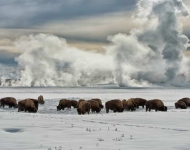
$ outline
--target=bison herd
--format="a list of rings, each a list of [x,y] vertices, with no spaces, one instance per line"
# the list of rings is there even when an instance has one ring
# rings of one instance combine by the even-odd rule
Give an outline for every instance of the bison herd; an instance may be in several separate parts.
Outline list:
[[[0,107],[3,107],[7,105],[10,108],[15,107],[13,108],[18,108],[18,112],[23,111],[28,112],[26,111],[30,112],[34,112],[34,113],[38,111],[38,104],[43,104],[45,103],[42,95],[41,94],[38,98],[38,99],[27,98],[27,99],[22,100],[18,101],[18,105],[16,99],[12,97],[8,97],[2,98],[0,100]]]
[[[107,114],[111,109],[113,112],[134,111],[139,108],[140,105],[143,109],[145,105],[145,110],[147,111],[151,111],[152,109],[156,111],[167,111],[167,107],[164,105],[163,101],[158,99],[148,100],[141,98],[131,98],[127,100],[124,100],[116,99],[105,102],[105,109]],[[99,113],[104,107],[101,100],[97,98],[95,99],[87,100],[81,99],[77,101],[75,100],[61,99],[57,107],[57,111],[63,110],[67,108],[71,109],[72,107],[77,109],[78,115],[89,114],[90,112],[95,113]],[[36,113],[38,110],[38,106],[39,104],[43,104],[45,103],[44,99],[42,95],[40,95],[37,99],[29,98],[22,100],[18,101],[18,105],[16,99],[12,97],[8,97],[2,98],[0,100],[0,107],[5,107],[6,105],[10,108],[15,107],[13,108],[18,108],[18,112],[23,111]],[[189,105],[190,107],[190,98],[182,98],[175,103],[175,108],[186,109]]]

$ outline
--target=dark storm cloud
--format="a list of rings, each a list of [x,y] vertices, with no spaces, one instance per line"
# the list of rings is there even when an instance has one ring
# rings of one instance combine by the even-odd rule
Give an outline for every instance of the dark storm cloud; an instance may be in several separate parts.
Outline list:
[[[62,20],[74,19],[74,18],[91,16],[120,11],[130,10],[134,8],[135,6],[136,0],[11,0],[7,1],[3,0],[5,1],[0,1],[0,27],[13,28],[26,28],[31,26],[35,26],[53,21]]]

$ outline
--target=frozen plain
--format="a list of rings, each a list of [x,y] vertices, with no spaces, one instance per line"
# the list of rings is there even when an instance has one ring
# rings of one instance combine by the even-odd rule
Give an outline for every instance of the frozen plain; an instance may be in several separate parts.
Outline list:
[[[40,95],[43,95],[45,100],[45,105],[40,105],[38,113],[26,113],[22,112],[18,113],[16,109],[0,108],[0,150],[127,150],[154,150],[190,150],[190,109],[182,110],[174,108],[174,103],[179,99],[185,97],[190,97],[190,89],[181,89],[145,88],[133,89],[117,88],[113,86],[107,87],[70,88],[0,88],[0,97],[12,96],[19,100],[26,98],[36,98]],[[78,100],[80,98],[88,99],[93,98],[102,98],[103,104],[107,101],[115,98],[124,99],[132,98],[133,97],[140,97],[148,99],[148,100],[156,98],[163,100],[165,105],[169,107],[167,112],[154,112],[156,111],[147,112],[141,108],[134,112],[113,113],[113,112],[106,114],[104,109],[98,114],[83,115],[83,116],[78,115],[76,109],[65,109],[67,110],[57,112],[56,107],[61,98],[65,98]]]

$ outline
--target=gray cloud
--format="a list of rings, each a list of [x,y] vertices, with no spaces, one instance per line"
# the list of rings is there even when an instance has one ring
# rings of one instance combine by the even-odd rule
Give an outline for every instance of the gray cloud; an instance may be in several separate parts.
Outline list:
[[[8,1],[0,1],[0,27],[13,28],[25,28],[33,26],[36,26],[40,24],[44,24],[52,21],[63,20],[74,19],[74,18],[90,16],[98,15],[113,12],[129,10],[133,9],[135,6],[136,0],[103,0],[105,1],[99,0],[53,0],[55,1],[49,0],[34,0],[36,1],[28,0],[10,0]]]

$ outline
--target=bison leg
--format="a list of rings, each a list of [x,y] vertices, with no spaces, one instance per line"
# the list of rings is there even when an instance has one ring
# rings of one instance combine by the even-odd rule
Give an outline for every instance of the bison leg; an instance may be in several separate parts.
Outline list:
[[[22,107],[18,107],[18,112],[25,110],[22,108]]]
[[[109,109],[106,109],[106,113],[109,113]]]
[[[133,111],[133,108],[131,107],[129,107],[129,111]]]
[[[94,113],[95,111],[95,109],[91,109],[91,112]]]

